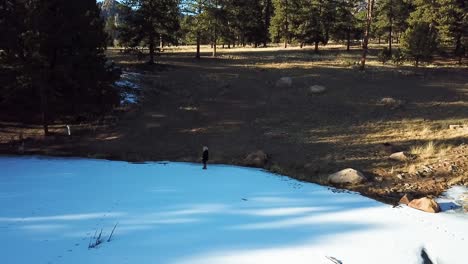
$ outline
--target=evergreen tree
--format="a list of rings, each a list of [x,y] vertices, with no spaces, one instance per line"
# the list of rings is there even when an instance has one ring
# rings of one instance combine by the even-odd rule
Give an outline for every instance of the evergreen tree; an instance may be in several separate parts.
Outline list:
[[[392,46],[394,37],[405,31],[407,27],[407,22],[411,8],[410,4],[403,0],[381,0],[377,2],[376,11],[376,16],[375,27],[376,33],[379,37],[384,34],[387,34],[388,48],[388,52],[390,56],[392,53]]]
[[[231,20],[230,25],[233,29],[240,45],[244,46],[248,43],[253,43],[256,47],[261,43],[265,43],[268,37],[266,34],[266,26],[263,17],[263,10],[262,6],[261,1],[257,0],[230,0],[230,6],[229,10],[231,14]]]
[[[438,29],[438,20],[440,16],[439,11],[438,13],[439,7],[435,0],[414,0],[414,9],[410,14],[408,21],[408,28],[403,35],[402,42],[402,48],[407,57],[412,58],[415,62],[417,67],[421,61],[429,61],[437,50],[439,44]]]
[[[8,56],[2,56],[2,60],[6,62],[15,75],[15,80],[8,87],[9,100],[2,102],[14,107],[22,107],[22,111],[33,111],[40,112],[45,134],[48,134],[48,125],[53,118],[63,115],[85,115],[90,112],[99,111],[118,102],[118,94],[111,85],[118,76],[114,70],[106,64],[104,53],[106,45],[106,36],[103,30],[103,22],[100,16],[100,11],[94,0],[75,1],[57,0],[42,1],[36,0],[28,1],[10,1],[15,3],[12,14],[20,19],[8,21],[15,23],[20,22],[11,37],[18,41],[15,49],[7,48]],[[38,102],[30,98],[40,98]]]
[[[185,19],[184,23],[187,31],[192,33],[195,35],[196,45],[196,58],[199,59],[200,57],[200,46],[204,37],[204,33],[209,30],[209,26],[207,22],[207,17],[205,12],[210,0],[182,0],[180,4],[182,11],[185,15]]]
[[[131,46],[137,46],[141,44],[148,46],[150,58],[149,63],[153,65],[156,46],[156,42],[162,37],[170,38],[175,35],[175,33],[179,28],[179,0],[127,0],[123,2],[125,6],[122,18],[123,22],[119,29],[122,35],[121,39],[124,44]]]
[[[273,41],[279,43],[277,42],[284,41],[284,47],[286,48],[291,39],[292,32],[290,26],[291,21],[291,17],[293,13],[291,1],[295,0],[272,0],[273,5],[274,9],[274,15],[271,20],[270,30],[270,34]]]
[[[336,3],[336,20],[332,32],[334,39],[339,40],[346,40],[346,50],[349,51],[352,38],[353,39],[358,39],[362,37],[362,22],[358,16],[363,0],[338,0]]]
[[[273,14],[273,7],[272,0],[263,0],[261,6],[262,6],[263,26],[263,34],[262,32],[263,44],[265,48],[270,40],[269,34],[269,30],[271,23],[271,18]]]
[[[329,42],[330,34],[335,24],[336,14],[336,3],[331,0],[302,0],[305,2],[301,5],[303,8],[303,13],[305,16],[303,28],[304,28],[303,35],[303,41],[306,43],[313,43],[315,48],[315,52],[318,52],[318,47],[319,43],[326,44]]]
[[[406,54],[410,57],[414,59],[416,67],[418,66],[421,61],[429,61],[434,53],[437,49],[438,44],[437,31],[435,27],[431,24],[427,22],[417,22],[410,25],[410,28],[404,33],[402,41],[402,46]]]
[[[445,46],[453,47],[454,53],[458,58],[460,63],[468,50],[468,0],[438,0],[439,6],[439,17],[438,21],[441,38],[442,41]]]

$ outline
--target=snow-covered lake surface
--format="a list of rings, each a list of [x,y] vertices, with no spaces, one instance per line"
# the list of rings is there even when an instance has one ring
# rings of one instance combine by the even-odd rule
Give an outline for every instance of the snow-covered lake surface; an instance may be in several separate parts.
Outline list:
[[[326,256],[348,263],[422,263],[421,251],[424,247],[434,263],[455,264],[468,264],[466,253],[468,247],[468,219],[466,215],[451,213],[429,214],[405,207],[394,207],[351,193],[339,193],[315,184],[303,183],[256,169],[227,166],[210,166],[205,172],[199,164],[176,163],[148,163],[142,164],[80,159],[55,159],[32,157],[2,157],[0,163],[0,263],[10,264],[69,263],[85,264],[120,263],[145,264],[198,264],[287,263],[291,264],[332,263]],[[95,248],[88,249],[90,239],[102,230],[102,243]],[[116,224],[116,229],[110,241],[108,237]]]

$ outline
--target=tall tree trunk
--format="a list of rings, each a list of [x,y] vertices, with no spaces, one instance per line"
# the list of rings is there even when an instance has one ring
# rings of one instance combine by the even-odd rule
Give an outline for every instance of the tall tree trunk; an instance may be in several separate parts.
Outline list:
[[[218,25],[217,13],[215,13],[214,29],[213,44],[213,52],[212,56],[215,57],[216,57],[217,53],[217,23]],[[215,1],[215,5],[217,9],[218,6],[218,1]]]
[[[286,0],[285,3],[285,26],[284,24],[285,33],[284,31],[285,37],[284,48],[287,48],[289,39],[289,22],[288,5],[288,1]]]
[[[393,24],[393,9],[392,4],[393,6],[392,0],[390,0],[390,12],[389,23],[389,27],[388,46],[389,54],[391,57],[392,53],[392,42]]]
[[[318,44],[319,46],[319,41],[315,41],[314,52],[317,53],[318,53],[318,48],[319,50]]]
[[[351,34],[350,30],[351,31],[349,27],[346,34],[347,36],[347,46],[346,51],[350,51],[350,42]]]
[[[263,45],[265,47],[267,47],[268,38],[270,24],[271,18],[271,0],[265,0],[265,6],[264,13],[265,11],[264,17],[265,33]]]
[[[155,43],[155,39],[153,35],[150,35],[149,38],[149,56],[150,54],[149,62],[147,63],[151,64],[154,64],[154,55]]]
[[[161,53],[163,50],[164,46],[163,37],[161,33],[160,35],[160,48],[159,46]]]
[[[455,50],[454,50],[456,57],[458,54],[458,64],[462,65],[462,62],[464,54],[462,44],[461,42],[462,36],[464,34],[460,33],[456,35],[456,41]]]
[[[44,136],[48,136],[49,134],[48,128],[49,118],[49,110],[48,97],[49,93],[48,90],[48,86],[54,86],[54,74],[57,56],[57,51],[55,50],[54,49],[49,66],[48,73],[47,82],[39,84],[40,86],[40,103],[42,122],[44,134]]]
[[[367,7],[366,27],[365,32],[363,44],[363,52],[361,60],[361,70],[365,69],[366,58],[368,53],[368,44],[372,19],[373,8],[374,4],[374,0],[368,0]]]
[[[214,33],[213,48],[213,52],[212,56],[215,57],[217,56],[217,40],[216,29]]]
[[[200,59],[200,33],[201,32],[197,31],[196,36],[196,59]]]
[[[42,123],[44,134],[44,136],[48,136],[49,133],[48,128],[48,99],[47,101],[48,90],[45,84],[40,84],[40,106]]]

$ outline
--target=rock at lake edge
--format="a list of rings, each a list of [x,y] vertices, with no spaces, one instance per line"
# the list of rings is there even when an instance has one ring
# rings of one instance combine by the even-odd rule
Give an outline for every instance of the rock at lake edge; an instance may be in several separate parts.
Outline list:
[[[403,204],[407,205],[411,202],[412,198],[411,195],[407,194],[406,194],[400,199],[399,204]]]
[[[420,199],[415,199],[411,201],[408,205],[409,207],[420,210],[425,212],[432,213],[436,213],[440,212],[440,208],[438,204],[432,199],[425,197]]]
[[[248,166],[263,168],[266,163],[268,159],[268,157],[263,150],[258,150],[258,151],[251,153],[244,159],[244,163],[247,167]]]
[[[367,178],[360,172],[351,168],[346,168],[348,169],[345,169],[335,173],[328,176],[328,181],[335,184],[354,184],[361,183],[367,181]]]

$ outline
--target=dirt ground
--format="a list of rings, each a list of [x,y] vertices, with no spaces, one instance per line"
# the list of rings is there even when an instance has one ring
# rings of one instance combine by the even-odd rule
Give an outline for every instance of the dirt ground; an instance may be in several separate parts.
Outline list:
[[[368,69],[363,72],[356,69],[355,62],[359,60],[360,50],[356,49],[348,53],[337,47],[331,46],[317,54],[308,49],[291,48],[286,50],[277,48],[220,49],[218,58],[209,58],[209,49],[205,46],[202,60],[195,60],[192,49],[167,49],[158,59],[158,65],[148,66],[134,56],[110,50],[107,54],[126,71],[139,73],[137,82],[142,88],[138,104],[119,108],[112,114],[94,121],[72,123],[73,138],[66,138],[65,122],[57,121],[52,127],[55,136],[43,138],[39,126],[12,122],[0,122],[0,152],[6,154],[39,154],[59,156],[77,156],[135,161],[156,161],[163,160],[199,162],[203,145],[210,147],[210,162],[243,165],[245,157],[252,152],[262,149],[268,156],[268,161],[263,168],[302,180],[326,184],[326,175],[349,167],[362,171],[369,179],[368,183],[345,187],[387,202],[397,201],[405,192],[417,196],[438,194],[452,184],[468,184],[468,101],[468,69],[441,60],[423,67],[383,65],[375,60],[376,50],[372,51]],[[409,158],[404,161],[394,161],[389,158],[390,154],[404,150]],[[282,77],[292,77],[292,86],[278,86],[277,81]],[[309,87],[313,85],[325,86],[326,91],[319,94],[310,93]],[[19,133],[24,133],[24,149],[19,140]]]

